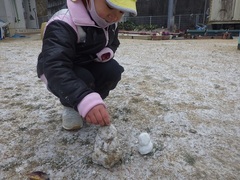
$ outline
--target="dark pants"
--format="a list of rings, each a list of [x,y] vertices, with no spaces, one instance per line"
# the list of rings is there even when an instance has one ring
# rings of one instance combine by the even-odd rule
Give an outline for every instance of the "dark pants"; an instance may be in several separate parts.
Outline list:
[[[77,64],[73,69],[77,76],[85,82],[91,89],[100,94],[103,100],[104,99],[109,95],[109,91],[114,89],[119,81],[121,80],[121,75],[124,71],[124,69],[121,65],[120,66],[116,60],[113,59],[105,63],[93,62],[89,64],[81,66],[77,66]],[[60,100],[63,105],[67,105],[68,104],[63,101],[62,99]]]

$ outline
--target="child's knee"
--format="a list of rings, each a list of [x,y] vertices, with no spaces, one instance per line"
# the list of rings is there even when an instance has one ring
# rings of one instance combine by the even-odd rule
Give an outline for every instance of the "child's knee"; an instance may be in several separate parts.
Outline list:
[[[121,80],[121,76],[124,71],[124,69],[121,65],[116,62],[118,61],[114,61],[114,62],[110,68],[108,69],[110,69],[108,77],[110,78],[109,81],[117,82]]]

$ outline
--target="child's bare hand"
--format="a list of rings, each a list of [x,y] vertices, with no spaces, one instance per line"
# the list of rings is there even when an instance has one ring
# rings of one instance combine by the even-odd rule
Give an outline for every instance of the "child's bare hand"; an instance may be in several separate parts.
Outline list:
[[[110,125],[110,117],[108,112],[104,105],[98,105],[94,107],[87,113],[87,114],[85,118],[87,122],[92,124],[104,126],[106,125]]]
[[[104,61],[110,58],[110,53],[106,53],[101,56],[102,60],[103,61]]]

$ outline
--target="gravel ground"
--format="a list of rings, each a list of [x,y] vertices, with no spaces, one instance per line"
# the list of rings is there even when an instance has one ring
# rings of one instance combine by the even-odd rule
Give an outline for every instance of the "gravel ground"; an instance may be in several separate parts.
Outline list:
[[[36,67],[37,57],[41,47],[41,41],[38,34],[29,38],[0,41],[0,82],[1,86],[0,107],[0,123],[1,127],[0,136],[0,180],[12,180],[27,179],[26,174],[35,171],[41,171],[47,173],[51,179],[69,179],[73,180],[82,179],[187,179],[195,180],[204,179],[240,179],[240,58],[240,52],[237,48],[237,40],[178,40],[156,41],[121,39],[121,45],[116,55],[116,59],[126,68],[121,81],[116,89],[112,91],[106,100],[112,119],[112,124],[117,128],[124,153],[122,159],[111,169],[107,169],[92,162],[91,155],[96,134],[99,127],[85,124],[80,131],[69,132],[62,129],[61,124],[62,107],[57,98],[50,94],[36,75]],[[145,156],[138,154],[138,135],[142,132],[148,132],[154,144],[153,152]]]

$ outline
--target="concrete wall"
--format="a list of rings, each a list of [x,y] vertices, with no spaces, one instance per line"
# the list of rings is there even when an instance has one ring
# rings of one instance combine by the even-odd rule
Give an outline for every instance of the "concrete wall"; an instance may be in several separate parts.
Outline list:
[[[26,28],[26,25],[23,12],[22,0],[0,0],[0,5],[1,3],[0,10],[0,19],[4,21],[9,23],[10,34],[14,34],[14,30],[17,29],[22,29]]]
[[[26,23],[26,28],[29,29],[34,29],[39,28],[38,19],[37,10],[35,0],[23,0],[24,16]]]
[[[6,12],[4,0],[0,0],[0,20],[2,20],[6,22],[7,21]]]
[[[240,0],[211,0],[210,11],[210,16],[209,21],[211,24],[234,23],[240,23]]]
[[[235,7],[235,9],[234,13],[233,20],[238,21],[240,22],[240,0],[236,0]]]
[[[39,29],[38,19],[36,3],[35,0],[0,0],[0,19],[4,21],[9,23],[10,36],[15,35],[13,34],[18,33],[25,32],[27,28],[28,29]]]

